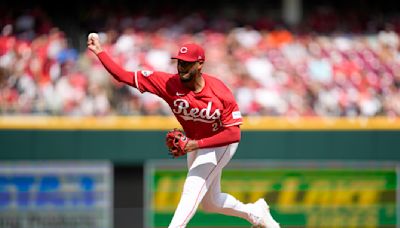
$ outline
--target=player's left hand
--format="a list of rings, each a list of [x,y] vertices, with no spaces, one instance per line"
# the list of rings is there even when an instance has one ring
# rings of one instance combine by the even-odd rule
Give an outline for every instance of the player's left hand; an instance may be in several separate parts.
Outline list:
[[[173,158],[176,158],[184,155],[189,151],[185,149],[189,141],[189,137],[188,139],[185,134],[182,130],[176,128],[174,129],[169,131],[166,136],[166,146],[168,147],[169,153]]]

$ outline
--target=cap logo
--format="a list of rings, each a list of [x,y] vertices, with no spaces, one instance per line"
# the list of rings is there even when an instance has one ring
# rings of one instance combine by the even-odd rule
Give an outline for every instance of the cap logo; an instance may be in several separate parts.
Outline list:
[[[183,47],[180,49],[180,53],[187,53],[188,52],[188,48],[187,47]]]

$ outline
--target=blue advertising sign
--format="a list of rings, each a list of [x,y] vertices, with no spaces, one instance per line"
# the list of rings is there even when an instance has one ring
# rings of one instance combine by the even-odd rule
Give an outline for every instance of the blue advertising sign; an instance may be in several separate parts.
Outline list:
[[[0,163],[0,227],[5,228],[30,228],[34,227],[47,228],[108,228],[112,227],[112,165],[106,162],[20,162],[18,163]]]

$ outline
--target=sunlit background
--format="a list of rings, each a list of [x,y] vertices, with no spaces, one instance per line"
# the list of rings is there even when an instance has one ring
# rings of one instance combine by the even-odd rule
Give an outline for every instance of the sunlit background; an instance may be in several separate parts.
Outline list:
[[[242,127],[242,140],[232,166],[223,178],[223,190],[231,193],[246,202],[254,202],[257,197],[264,197],[271,205],[272,212],[284,227],[399,227],[398,180],[400,149],[400,4],[394,1],[357,0],[353,1],[316,0],[248,1],[207,0],[199,1],[128,1],[124,0],[40,1],[4,0],[0,5],[0,228],[58,228],[77,227],[86,228],[166,227],[177,203],[184,178],[185,161],[157,160],[168,159],[164,141],[165,131],[179,126],[168,107],[160,98],[150,94],[144,94],[113,79],[103,67],[95,55],[86,49],[87,35],[91,32],[99,33],[103,47],[118,64],[130,71],[143,69],[176,73],[176,62],[170,59],[184,42],[197,42],[207,51],[203,71],[224,81],[234,94],[245,121]],[[248,227],[247,222],[220,215],[207,215],[200,210],[188,227]]]

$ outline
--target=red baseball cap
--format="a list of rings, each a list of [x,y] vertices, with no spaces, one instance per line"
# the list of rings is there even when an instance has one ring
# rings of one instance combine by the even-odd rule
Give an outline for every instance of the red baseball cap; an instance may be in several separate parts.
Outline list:
[[[205,53],[203,49],[203,48],[196,44],[192,43],[188,43],[181,46],[179,50],[178,55],[171,57],[171,59],[177,59],[189,62],[204,61],[205,61]]]

